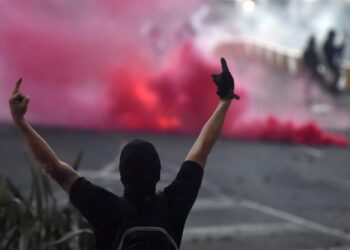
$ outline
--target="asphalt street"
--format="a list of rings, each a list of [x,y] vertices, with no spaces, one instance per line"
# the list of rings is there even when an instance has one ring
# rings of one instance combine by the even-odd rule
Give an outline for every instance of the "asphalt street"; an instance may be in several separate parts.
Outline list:
[[[218,141],[209,158],[199,196],[187,221],[183,239],[182,249],[206,249],[210,250],[243,249],[265,249],[278,250],[282,249],[305,250],[334,249],[339,250],[350,249],[350,167],[350,148],[316,147],[276,143],[252,142],[222,139]],[[63,160],[72,163],[80,150],[84,152],[79,172],[92,181],[119,194],[123,193],[116,168],[119,151],[125,143],[134,138],[146,139],[154,143],[160,155],[162,164],[162,179],[158,187],[158,191],[172,181],[195,138],[176,135],[165,135],[88,131],[46,128],[38,128],[39,132],[44,136]],[[25,192],[30,186],[30,177],[25,156],[28,151],[16,128],[9,126],[0,126],[0,140],[1,174],[10,178]],[[56,187],[57,196],[63,201],[67,201],[67,196]]]

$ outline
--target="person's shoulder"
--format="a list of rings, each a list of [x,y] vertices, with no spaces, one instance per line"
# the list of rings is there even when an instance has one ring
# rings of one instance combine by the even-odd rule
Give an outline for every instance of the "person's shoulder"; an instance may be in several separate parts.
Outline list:
[[[70,190],[70,191],[69,195],[71,199],[77,198],[80,199],[79,197],[84,196],[84,197],[89,196],[94,196],[100,198],[105,198],[114,199],[114,198],[120,201],[120,197],[106,189],[91,182],[87,179],[84,177],[79,177],[73,184]]]
[[[195,161],[191,160],[186,160],[182,163],[181,168],[181,170],[192,171],[190,172],[199,173],[203,173],[204,169],[203,168],[200,164]]]
[[[203,167],[198,163],[194,161],[190,160],[185,160],[181,165],[181,167],[174,181],[168,186],[164,189],[164,195],[167,196],[171,193],[172,193],[176,190],[183,192],[186,192],[187,188],[192,186],[194,186],[196,189],[199,188],[201,181],[203,177],[204,171]]]
[[[83,187],[83,186],[88,184],[90,183],[87,179],[83,177],[80,177],[76,179],[72,185],[69,191],[70,196],[75,193],[80,191],[79,190]]]

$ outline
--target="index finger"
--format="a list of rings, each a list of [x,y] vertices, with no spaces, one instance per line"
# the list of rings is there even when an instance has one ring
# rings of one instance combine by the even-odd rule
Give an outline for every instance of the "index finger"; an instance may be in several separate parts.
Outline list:
[[[221,65],[223,72],[228,72],[229,71],[225,58],[221,58]]]
[[[22,80],[21,77],[16,83],[15,87],[12,94],[15,95],[17,93],[18,93]]]

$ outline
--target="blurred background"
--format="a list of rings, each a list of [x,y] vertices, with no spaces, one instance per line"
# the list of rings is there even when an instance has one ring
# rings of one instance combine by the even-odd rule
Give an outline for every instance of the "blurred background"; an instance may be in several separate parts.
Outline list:
[[[39,172],[10,116],[8,100],[17,79],[23,78],[22,91],[31,98],[26,118],[52,146],[61,158],[79,168],[79,172],[93,182],[122,195],[117,168],[119,152],[125,143],[134,138],[146,139],[154,143],[160,154],[163,170],[159,191],[172,181],[197,135],[218,102],[215,85],[211,81],[210,74],[220,72],[220,57],[225,57],[235,81],[235,91],[242,99],[233,102],[226,120],[221,139],[211,153],[199,197],[187,221],[182,249],[338,249],[350,249],[350,171],[347,167],[350,161],[349,141],[350,131],[350,31],[349,24],[350,0],[148,0],[138,1],[86,0],[82,1],[0,0],[0,7],[0,180],[0,218],[3,223],[0,229],[5,236],[0,243],[0,249],[20,249],[18,244],[27,245],[27,249],[50,245],[51,249],[91,249],[91,234],[86,224],[67,204],[68,198],[58,187]],[[46,224],[51,224],[50,230],[43,232]]]

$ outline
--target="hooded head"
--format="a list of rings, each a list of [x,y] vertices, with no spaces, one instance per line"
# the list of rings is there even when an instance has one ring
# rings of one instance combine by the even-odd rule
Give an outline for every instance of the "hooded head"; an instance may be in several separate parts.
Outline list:
[[[315,37],[314,36],[310,36],[309,40],[308,41],[308,49],[310,49],[314,50],[315,48]]]
[[[160,178],[160,170],[161,168],[159,156],[155,148],[151,143],[142,140],[136,139],[128,143],[123,149],[120,156],[119,171],[120,171],[121,181],[124,186],[124,196],[139,197],[144,197],[153,196],[155,192],[156,185]]]
[[[333,29],[331,29],[328,33],[328,35],[327,40],[332,41],[334,40],[336,35],[336,31]]]

